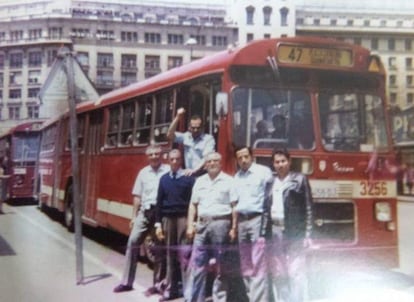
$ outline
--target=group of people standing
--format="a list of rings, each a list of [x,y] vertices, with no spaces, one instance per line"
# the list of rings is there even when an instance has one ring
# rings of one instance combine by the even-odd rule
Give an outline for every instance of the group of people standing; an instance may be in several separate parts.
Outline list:
[[[122,282],[113,291],[120,292],[131,290],[135,275],[138,249],[153,227],[159,243],[155,253],[153,286],[147,290],[146,294],[161,294],[160,301],[168,301],[183,296],[185,301],[205,301],[208,294],[209,274],[214,274],[211,291],[213,301],[234,301],[239,300],[263,302],[272,301],[303,301],[306,286],[305,253],[310,237],[312,210],[312,200],[308,180],[303,174],[290,171],[290,154],[285,150],[275,150],[272,155],[274,175],[269,167],[254,163],[251,149],[245,145],[235,149],[235,157],[240,170],[232,177],[222,171],[222,157],[216,150],[213,136],[202,132],[202,119],[198,116],[191,117],[188,131],[184,133],[175,132],[176,126],[186,111],[180,107],[166,135],[172,140],[183,145],[183,154],[177,149],[171,150],[168,155],[169,166],[162,163],[160,146],[151,145],[146,149],[149,165],[139,171],[132,193],[134,197],[133,215],[126,253],[126,264]],[[186,169],[182,168],[184,160]]]

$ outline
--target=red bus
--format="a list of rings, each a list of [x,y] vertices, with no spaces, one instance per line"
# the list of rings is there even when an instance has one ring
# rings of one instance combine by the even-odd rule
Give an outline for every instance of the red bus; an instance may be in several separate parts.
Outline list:
[[[252,145],[256,162],[270,165],[271,151],[277,146],[288,147],[291,153],[295,170],[301,171],[309,176],[315,203],[313,237],[313,250],[309,259],[327,261],[337,257],[343,261],[347,257],[354,262],[381,264],[387,267],[398,266],[396,199],[395,176],[385,168],[384,162],[394,161],[389,124],[385,112],[385,72],[380,59],[365,48],[330,39],[296,37],[254,41],[244,46],[206,57],[104,95],[97,101],[78,106],[81,199],[83,203],[83,220],[88,223],[114,229],[125,234],[129,232],[128,225],[132,209],[131,189],[137,173],[146,163],[144,149],[151,141],[161,144],[166,152],[172,147],[166,140],[167,129],[178,107],[186,107],[186,119],[179,128],[185,131],[189,116],[199,114],[205,122],[205,132],[211,133],[216,139],[217,150],[223,155],[224,170],[232,174],[237,170],[233,153],[234,145]],[[40,155],[41,201],[68,213],[67,225],[72,226],[70,155],[68,147],[68,118],[64,116],[45,127]]]
[[[3,171],[5,177],[1,180],[6,182],[2,188],[5,189],[2,195],[5,199],[13,200],[34,199],[37,197],[36,188],[34,184],[36,163],[38,158],[40,141],[40,128],[43,121],[29,121],[14,127],[0,137],[0,161]]]

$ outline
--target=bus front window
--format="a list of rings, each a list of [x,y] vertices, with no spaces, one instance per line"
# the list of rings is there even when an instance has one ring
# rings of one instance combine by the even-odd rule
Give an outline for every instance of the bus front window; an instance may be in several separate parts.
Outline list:
[[[322,136],[322,142],[326,150],[339,151],[355,151],[370,152],[387,147],[387,136],[385,122],[384,111],[381,100],[378,96],[351,93],[349,94],[321,93],[319,97],[319,103],[320,117]]]
[[[310,98],[308,94],[302,91],[278,89],[250,88],[244,88],[240,87],[233,90],[232,96],[233,102],[233,143],[236,145],[248,145],[254,148],[265,148],[286,147],[290,149],[312,149],[314,146],[314,137]]]

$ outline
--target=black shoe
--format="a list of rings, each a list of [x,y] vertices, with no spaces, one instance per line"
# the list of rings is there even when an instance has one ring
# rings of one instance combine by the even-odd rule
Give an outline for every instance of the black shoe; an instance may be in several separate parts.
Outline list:
[[[149,287],[144,293],[145,296],[148,297],[155,294],[161,294],[161,293],[157,287],[153,286],[151,287]]]
[[[168,301],[177,299],[181,297],[180,295],[172,295],[168,296],[164,296],[159,299],[159,302]]]
[[[133,288],[132,286],[128,285],[119,284],[119,285],[115,287],[113,291],[114,293],[118,293],[127,291],[131,291]]]

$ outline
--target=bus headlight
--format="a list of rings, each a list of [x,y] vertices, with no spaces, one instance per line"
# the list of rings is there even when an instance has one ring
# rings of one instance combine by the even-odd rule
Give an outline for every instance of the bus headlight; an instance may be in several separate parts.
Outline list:
[[[390,222],[392,219],[392,215],[391,206],[389,202],[377,202],[375,205],[375,216],[378,221],[385,222]]]

